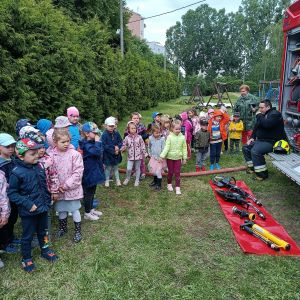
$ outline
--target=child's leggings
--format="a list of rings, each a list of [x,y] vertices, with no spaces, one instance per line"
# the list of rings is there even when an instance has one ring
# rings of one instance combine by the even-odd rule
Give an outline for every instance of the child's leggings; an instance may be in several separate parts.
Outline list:
[[[136,181],[140,181],[139,180],[141,172],[141,164],[142,160],[128,160],[127,163],[126,179],[128,179],[129,180],[131,176],[131,171],[132,173],[133,165],[135,167]]]
[[[219,163],[221,151],[222,146],[222,142],[217,142],[219,143],[211,143],[210,146],[210,162],[211,164],[218,163]]]
[[[145,159],[143,159],[141,160],[141,164],[140,168],[141,174],[145,174],[146,172],[146,168]]]
[[[110,178],[111,171],[113,171],[115,178],[117,181],[120,180],[119,175],[118,165],[112,166],[110,166],[106,165],[105,168],[105,174],[106,180],[107,182]]]
[[[79,223],[77,222],[81,222],[81,218],[80,211],[78,210],[76,210],[72,212],[73,221]],[[66,219],[68,216],[68,212],[66,211],[62,211],[64,212],[59,212],[59,217],[60,221],[62,219]]]
[[[84,203],[85,213],[90,213],[93,207],[93,201],[97,186],[95,185],[96,186],[86,187],[83,186],[84,196]]]
[[[175,176],[175,185],[176,187],[180,187],[180,179],[181,163],[181,159],[177,160],[173,160],[167,159],[168,174],[167,178],[167,182],[168,184],[172,184],[172,178],[174,174]]]

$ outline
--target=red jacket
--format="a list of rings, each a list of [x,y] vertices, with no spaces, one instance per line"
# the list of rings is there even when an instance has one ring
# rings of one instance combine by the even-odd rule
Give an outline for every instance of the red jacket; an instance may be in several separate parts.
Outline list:
[[[227,137],[226,125],[229,123],[230,119],[229,115],[225,112],[224,113],[220,110],[215,110],[213,117],[208,121],[208,130],[212,135],[212,123],[214,118],[218,116],[221,116],[222,118],[220,121],[220,131],[222,140],[226,140],[227,138]]]

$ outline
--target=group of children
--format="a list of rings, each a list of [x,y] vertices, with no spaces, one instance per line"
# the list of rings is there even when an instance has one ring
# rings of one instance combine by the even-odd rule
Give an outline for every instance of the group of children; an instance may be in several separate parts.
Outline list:
[[[66,116],[57,116],[54,126],[50,120],[40,119],[34,127],[27,119],[20,119],[15,126],[17,139],[6,133],[0,133],[0,248],[7,252],[14,252],[14,244],[21,243],[22,268],[29,273],[36,269],[32,260],[31,249],[34,234],[36,234],[41,251],[41,257],[51,262],[57,261],[58,257],[49,246],[48,235],[48,212],[52,204],[58,215],[59,225],[57,236],[62,237],[68,232],[68,215],[71,214],[74,222],[74,242],[80,242],[82,238],[81,231],[81,217],[80,210],[82,201],[84,205],[84,219],[94,221],[98,220],[103,213],[93,208],[93,202],[98,184],[104,183],[105,188],[110,186],[111,177],[115,176],[116,186],[122,186],[118,167],[122,160],[122,153],[127,151],[127,164],[126,175],[123,185],[128,185],[133,173],[135,173],[134,187],[137,187],[146,174],[146,158],[149,158],[148,169],[153,175],[153,180],[149,185],[156,190],[160,190],[162,186],[162,174],[167,171],[167,190],[173,192],[172,180],[175,176],[175,193],[180,196],[180,176],[181,166],[192,156],[192,148],[196,150],[196,171],[205,170],[205,159],[210,151],[211,170],[220,168],[219,163],[222,143],[227,139],[227,130],[230,135],[230,150],[235,144],[237,152],[242,128],[242,123],[235,114],[228,127],[230,118],[225,109],[217,110],[209,110],[207,114],[198,116],[194,109],[172,118],[155,111],[152,116],[153,122],[146,128],[141,122],[141,115],[137,112],[132,113],[126,128],[123,140],[117,128],[118,120],[114,117],[108,117],[104,124],[104,132],[101,132],[95,123],[87,122],[82,125],[79,124],[79,110],[75,107],[69,107]],[[19,215],[22,227],[22,241],[15,239],[14,227]],[[0,268],[4,265],[0,259]]]

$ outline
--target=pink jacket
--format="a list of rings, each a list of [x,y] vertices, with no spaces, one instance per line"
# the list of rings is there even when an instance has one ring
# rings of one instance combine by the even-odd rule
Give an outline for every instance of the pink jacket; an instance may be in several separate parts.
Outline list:
[[[70,145],[67,151],[64,152],[60,151],[55,147],[49,154],[53,161],[55,167],[58,173],[58,177],[60,185],[65,191],[64,193],[59,193],[59,200],[78,200],[83,198],[82,178],[84,169],[82,157],[80,153],[76,151],[72,145]]]
[[[50,193],[56,193],[60,192],[58,190],[60,186],[58,174],[56,167],[54,165],[52,157],[47,154],[46,154],[41,158],[40,157],[39,161],[44,167],[46,173],[46,177],[48,189]]]
[[[123,141],[123,145],[121,150],[123,151],[127,149],[128,153],[128,160],[142,160],[147,154],[145,144],[141,136],[137,134],[134,135],[130,134],[128,135],[127,135]]]
[[[187,143],[190,143],[192,140],[193,126],[191,122],[188,118],[188,116],[187,112],[184,112],[180,114],[180,115],[182,119],[182,123],[184,127],[185,125],[185,138]]]
[[[194,135],[201,129],[200,124],[200,118],[199,116],[195,116],[190,120],[192,120],[193,128],[193,135]]]
[[[8,186],[5,176],[4,172],[0,171],[0,214],[1,218],[9,219],[10,211],[9,199],[8,199],[6,191]]]

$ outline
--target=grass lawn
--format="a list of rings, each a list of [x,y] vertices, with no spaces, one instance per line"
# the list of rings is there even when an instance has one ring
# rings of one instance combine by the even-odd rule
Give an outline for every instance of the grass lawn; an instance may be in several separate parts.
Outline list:
[[[0,271],[0,299],[7,299],[300,299],[300,258],[247,255],[243,254],[236,241],[229,225],[222,213],[208,183],[209,177],[182,178],[182,196],[176,196],[165,189],[166,181],[163,182],[164,189],[159,193],[152,191],[147,187],[151,179],[147,178],[139,188],[134,188],[132,181],[128,186],[118,188],[113,185],[108,190],[100,186],[97,192],[104,216],[97,222],[83,221],[83,241],[75,246],[72,242],[73,225],[69,217],[70,230],[66,237],[59,240],[54,239],[53,247],[60,257],[59,261],[52,265],[39,258],[39,251],[34,249],[34,259],[38,270],[32,274],[26,274],[20,269],[20,255],[2,255],[6,267]],[[253,182],[249,176],[242,172],[231,174],[237,178],[245,181],[269,211],[285,228],[300,245],[300,187],[269,165],[270,179],[261,183]],[[173,115],[187,108],[182,100],[162,104],[153,110]],[[238,166],[243,164],[242,156],[221,155],[221,166]],[[151,110],[142,112],[144,124],[150,123]],[[194,171],[193,161],[184,167]],[[120,122],[119,128],[122,133],[126,120]]]

